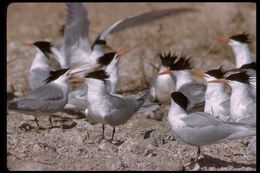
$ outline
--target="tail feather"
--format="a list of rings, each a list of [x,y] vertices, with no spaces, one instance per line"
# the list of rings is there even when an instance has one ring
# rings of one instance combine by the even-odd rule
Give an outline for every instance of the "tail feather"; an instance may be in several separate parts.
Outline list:
[[[150,96],[150,92],[148,91],[146,91],[143,96],[142,96],[138,99],[137,100],[137,105],[135,111],[136,112],[142,107],[146,99],[147,100]]]

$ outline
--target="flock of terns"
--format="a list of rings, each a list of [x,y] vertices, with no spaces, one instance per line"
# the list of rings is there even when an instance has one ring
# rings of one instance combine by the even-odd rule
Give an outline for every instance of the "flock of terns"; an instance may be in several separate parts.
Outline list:
[[[129,27],[141,25],[175,13],[193,11],[189,9],[169,9],[145,12],[130,16],[116,22],[99,34],[91,45],[88,38],[89,25],[86,8],[80,3],[67,3],[67,18],[64,28],[64,38],[58,46],[45,41],[39,41],[29,44],[36,49],[36,54],[31,66],[29,74],[29,85],[31,89],[27,95],[19,99],[8,102],[8,109],[30,115],[34,115],[37,127],[40,128],[37,118],[39,116],[49,117],[50,126],[53,126],[50,114],[67,109],[71,109],[84,112],[89,122],[103,124],[102,139],[104,139],[105,124],[113,127],[111,142],[114,143],[115,127],[125,123],[143,106],[146,99],[156,103],[171,104],[168,114],[168,121],[172,128],[172,132],[176,139],[187,144],[199,147],[195,161],[197,162],[200,155],[200,146],[218,143],[233,139],[256,135],[256,64],[252,59],[249,47],[249,35],[244,33],[229,37],[215,36],[216,40],[226,43],[232,48],[235,58],[235,64],[236,68],[227,70],[222,66],[205,72],[192,67],[190,57],[170,52],[164,52],[158,53],[162,63],[158,69],[158,75],[150,80],[150,88],[138,99],[127,97],[117,94],[118,70],[118,62],[131,48],[120,48],[116,51],[106,44],[106,39],[108,35],[122,30]],[[58,69],[54,69],[52,64],[58,65]],[[251,142],[255,144],[255,138]]]

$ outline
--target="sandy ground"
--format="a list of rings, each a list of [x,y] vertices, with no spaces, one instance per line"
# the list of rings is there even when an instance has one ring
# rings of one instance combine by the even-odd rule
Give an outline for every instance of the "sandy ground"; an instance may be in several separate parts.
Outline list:
[[[170,107],[164,104],[159,110],[135,114],[126,124],[117,127],[115,137],[119,142],[116,146],[104,140],[99,143],[102,130],[102,124],[92,125],[86,121],[85,117],[79,114],[62,112],[56,113],[53,119],[55,128],[37,131],[32,116],[27,116],[20,113],[9,111],[7,117],[7,166],[9,170],[182,170],[182,165],[189,162],[196,153],[196,148],[181,144],[172,137],[171,129],[166,116]],[[225,44],[216,43],[211,37],[215,35],[233,35],[245,31],[251,35],[253,56],[255,57],[256,33],[256,4],[250,3],[197,3],[193,4],[189,3],[85,3],[90,21],[90,28],[99,32],[120,18],[142,11],[174,7],[179,8],[184,7],[197,9],[196,12],[174,15],[143,26],[133,28],[111,35],[107,40],[109,45],[116,49],[123,44],[131,46],[139,45],[122,58],[119,65],[119,93],[137,98],[147,89],[147,81],[157,73],[149,64],[151,62],[156,63],[160,62],[156,55],[159,51],[174,51],[178,53],[184,53],[192,57],[194,67],[204,70],[218,67],[223,64],[227,68],[234,67],[234,60],[231,50]],[[8,100],[23,96],[28,92],[28,73],[35,51],[23,45],[23,43],[41,40],[47,40],[57,44],[60,40],[59,29],[64,24],[66,16],[66,5],[56,3],[18,3],[9,5],[7,13],[7,61],[13,61],[7,64],[7,88]],[[202,157],[199,161],[202,170],[256,170],[256,156],[246,154],[246,140],[239,139],[230,142],[202,147]],[[112,133],[112,127],[106,127],[106,138],[109,139]],[[48,127],[48,119],[40,119],[40,125]],[[91,41],[97,36],[97,32],[90,32]],[[148,117],[163,117],[157,120]]]

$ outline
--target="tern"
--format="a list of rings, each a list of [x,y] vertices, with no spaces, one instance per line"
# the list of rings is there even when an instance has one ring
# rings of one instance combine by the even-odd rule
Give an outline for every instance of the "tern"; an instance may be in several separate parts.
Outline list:
[[[204,112],[212,114],[215,117],[220,119],[224,121],[228,121],[230,118],[230,98],[231,94],[230,92],[226,92],[225,89],[228,85],[223,83],[207,83],[207,88],[205,94],[205,101]],[[223,78],[225,74],[227,71],[223,69],[222,65],[220,68],[216,69],[208,70],[207,72],[203,73],[203,78],[204,78],[206,82],[213,80],[219,79]]]
[[[104,139],[105,123],[113,127],[113,131],[111,139],[112,143],[114,137],[115,131],[115,127],[122,124],[126,123],[142,106],[144,102],[149,96],[149,92],[146,92],[143,96],[138,99],[124,97],[120,95],[116,94],[111,94],[107,92],[105,81],[109,78],[109,74],[103,70],[99,70],[91,73],[85,76],[85,82],[88,86],[87,96],[88,108],[88,116],[92,122],[101,123],[103,124],[102,138],[100,139]]]
[[[253,61],[249,47],[250,42],[249,35],[245,33],[241,33],[243,34],[234,35],[230,37],[220,36],[215,37],[215,39],[228,44],[232,49],[233,52],[235,56],[235,60],[236,68],[240,68],[242,65],[252,63]]]
[[[171,77],[170,74],[166,74],[164,75],[159,75],[155,77],[152,78],[150,82],[150,89],[149,89],[151,97],[149,99],[154,102],[154,101],[158,101],[161,103],[170,103],[171,100],[168,93],[170,93],[176,90],[176,77],[172,75]],[[172,58],[172,56],[170,52],[168,54],[166,53],[160,53],[159,56],[161,60],[161,64],[162,63],[159,70],[159,73],[161,73],[166,70],[168,70],[172,63],[173,64],[175,60],[175,58]]]
[[[79,63],[87,62],[86,66],[81,68],[85,69],[89,68],[97,64],[98,58],[103,56],[103,62],[110,61],[104,58],[107,57],[115,52],[111,47],[107,45],[106,40],[109,34],[115,33],[134,26],[142,25],[167,16],[171,14],[176,14],[188,11],[195,11],[192,9],[187,8],[158,10],[152,11],[142,12],[135,15],[129,16],[117,21],[104,30],[97,36],[92,44],[92,46],[88,38],[89,25],[88,14],[82,3],[66,3],[67,7],[67,18],[66,23],[64,27],[64,39],[61,45],[59,45],[59,49],[60,55],[56,54],[60,57],[63,56],[65,60],[62,61],[68,63],[72,66]],[[110,65],[109,69],[110,73],[110,78],[107,87],[110,93],[117,93],[118,71],[118,62],[115,62],[114,65]],[[72,106],[81,104],[86,105],[81,93],[85,93],[80,91],[85,86],[78,86],[75,90],[70,93],[68,103],[71,104],[66,106],[67,108]],[[81,77],[84,75],[83,73]],[[76,102],[80,101],[80,103]]]
[[[51,114],[59,111],[64,107],[67,102],[69,90],[69,86],[68,81],[72,75],[73,75],[80,72],[78,71],[74,72],[78,66],[73,67],[75,68],[67,69],[62,69],[55,71],[50,71],[50,74],[46,81],[46,84],[39,87],[35,89],[29,91],[29,93],[25,96],[17,100],[8,102],[8,109],[26,114],[32,115],[35,117],[35,121],[37,125],[37,128],[39,128],[39,124],[37,118],[39,116],[44,116],[49,115],[49,118],[50,126],[53,127],[51,119]]]
[[[238,73],[232,74],[224,79],[220,79],[209,81],[207,82],[210,83],[226,83],[231,86],[232,90],[231,96],[230,99],[230,114],[233,120],[234,121],[249,116],[256,116],[256,99],[252,93],[251,90],[252,90],[252,86],[250,86],[250,77],[245,71]]]
[[[106,54],[114,51],[111,47],[106,44],[106,39],[110,34],[118,32],[126,29],[131,27],[143,25],[170,15],[173,14],[178,14],[184,12],[191,12],[196,10],[188,8],[183,8],[175,9],[175,8],[142,12],[137,14],[126,17],[117,21],[104,30],[97,36],[92,44],[89,42],[88,35],[89,26],[88,15],[87,11],[84,7],[82,3],[67,3],[67,18],[66,23],[64,29],[64,38],[63,45],[59,46],[60,48],[61,54],[64,54],[65,62],[69,62],[70,66],[72,66],[84,62],[88,62],[90,66],[96,63],[96,59]],[[113,75],[113,73],[110,74]]]
[[[192,110],[195,106],[199,105],[204,104],[205,98],[206,85],[203,82],[199,83],[194,76],[193,73],[196,73],[197,70],[192,68],[191,65],[191,59],[183,54],[179,56],[175,54],[173,54],[171,58],[176,60],[174,61],[172,60],[168,70],[166,70],[158,74],[161,75],[170,74],[173,78],[174,81],[176,77],[176,91],[179,91],[185,94],[190,100],[190,102],[188,110]]]
[[[29,73],[29,79],[28,77],[30,89],[35,89],[41,86],[46,84],[46,81],[47,79],[50,75],[51,67],[50,67],[48,59],[50,58],[50,48],[51,46],[49,42],[42,41],[38,41],[31,44],[26,44],[32,46],[36,49],[36,54],[34,59],[31,65]]]
[[[228,70],[228,72],[226,76],[228,76],[233,73],[246,72],[246,74],[250,76],[250,81],[249,79],[250,84],[252,87],[251,91],[255,99],[256,97],[256,62],[252,62],[252,63],[242,65],[240,68],[237,68]]]
[[[239,138],[256,135],[256,127],[237,122],[225,122],[214,117],[210,113],[200,112],[187,113],[187,108],[189,100],[185,95],[180,92],[174,92],[170,94],[172,99],[170,109],[168,115],[168,119],[170,124],[172,128],[172,131],[177,140],[183,143],[194,146],[198,146],[197,158],[196,156],[195,162],[197,163],[201,152],[200,147],[204,145],[215,144]]]
[[[116,66],[117,66],[119,59],[125,52],[117,51],[119,52],[113,52],[106,54],[102,56],[97,59],[97,65],[93,68],[98,69],[102,69],[106,71],[109,75],[108,79],[106,79],[106,89],[108,93],[115,94],[116,92],[116,88],[118,77],[118,71]],[[77,88],[70,92],[68,102],[64,108],[67,109],[76,109],[80,111],[84,111],[85,112],[88,106],[86,105],[88,105],[86,101],[87,85],[81,80],[75,80],[73,81],[83,82],[83,84],[78,85]]]

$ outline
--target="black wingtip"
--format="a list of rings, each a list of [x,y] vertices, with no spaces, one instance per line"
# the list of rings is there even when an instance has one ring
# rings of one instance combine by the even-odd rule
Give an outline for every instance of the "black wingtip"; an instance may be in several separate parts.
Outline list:
[[[188,98],[182,93],[180,92],[172,92],[171,94],[171,98],[181,107],[185,110],[187,109],[189,102]]]

